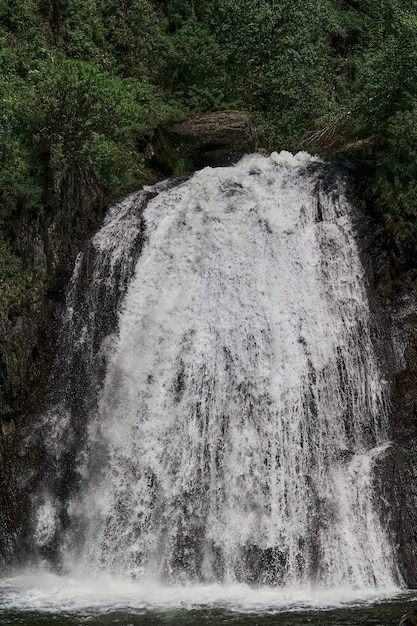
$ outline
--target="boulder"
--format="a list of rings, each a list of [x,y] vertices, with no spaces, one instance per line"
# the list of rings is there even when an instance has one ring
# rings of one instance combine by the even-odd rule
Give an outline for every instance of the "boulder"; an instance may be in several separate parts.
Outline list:
[[[166,174],[183,174],[209,165],[213,167],[233,165],[245,154],[257,151],[257,137],[255,120],[245,112],[228,110],[210,113],[186,119],[180,122],[161,125],[156,129],[152,142],[153,150],[153,163]]]

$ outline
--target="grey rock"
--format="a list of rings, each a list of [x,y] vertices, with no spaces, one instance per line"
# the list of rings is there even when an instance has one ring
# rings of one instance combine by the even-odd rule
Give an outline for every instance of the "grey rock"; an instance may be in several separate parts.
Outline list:
[[[249,114],[239,111],[220,111],[189,118],[178,123],[170,123],[159,126],[156,130],[152,141],[154,163],[167,174],[179,174],[192,171],[207,166],[227,166],[237,162],[244,154],[256,152],[258,144],[255,121]]]

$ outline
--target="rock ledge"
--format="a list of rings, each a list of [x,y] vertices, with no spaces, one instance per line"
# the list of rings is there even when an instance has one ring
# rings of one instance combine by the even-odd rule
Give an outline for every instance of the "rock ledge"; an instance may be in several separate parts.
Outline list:
[[[187,172],[207,166],[226,166],[234,164],[245,154],[256,152],[258,145],[255,120],[245,112],[228,110],[210,113],[190,118],[174,124],[170,123],[159,126],[156,130],[153,138],[154,164],[168,174],[178,174]]]

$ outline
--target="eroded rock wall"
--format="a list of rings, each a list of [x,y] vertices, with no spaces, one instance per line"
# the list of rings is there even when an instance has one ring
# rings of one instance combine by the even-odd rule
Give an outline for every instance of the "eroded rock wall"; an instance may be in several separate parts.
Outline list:
[[[411,588],[417,588],[417,295],[413,282],[413,268],[408,267],[400,249],[393,242],[377,216],[370,214],[366,207],[362,206],[362,225],[359,231],[359,244],[363,246],[365,263],[368,268],[372,314],[375,330],[375,340],[381,356],[381,365],[386,377],[389,402],[390,435],[391,445],[379,460],[376,470],[377,492],[379,496],[379,506],[382,518],[390,535],[397,561],[399,575],[405,585]]]
[[[383,492],[390,503],[389,520],[397,555],[400,573],[406,585],[411,588],[417,588],[417,297],[410,285],[404,285],[390,302],[388,308],[390,315],[390,325],[395,361],[395,370],[392,383],[391,420],[392,438],[393,444],[385,460],[382,475]]]
[[[219,111],[189,118],[175,124],[169,123],[159,126],[156,130],[152,141],[154,153],[153,157],[155,164],[167,174],[181,174],[207,166],[215,167],[220,166],[228,166],[235,163],[245,154],[256,152],[258,143],[255,120],[247,113],[240,111]]]
[[[45,397],[52,363],[60,310],[62,305],[64,288],[78,252],[102,219],[106,202],[105,192],[88,168],[78,165],[57,180],[47,181],[46,202],[42,211],[21,210],[16,212],[6,225],[6,232],[14,253],[22,259],[24,266],[33,278],[33,288],[23,293],[18,302],[8,307],[0,305],[0,563],[9,560],[26,515],[28,499],[42,460],[35,441],[25,443],[25,428]]]

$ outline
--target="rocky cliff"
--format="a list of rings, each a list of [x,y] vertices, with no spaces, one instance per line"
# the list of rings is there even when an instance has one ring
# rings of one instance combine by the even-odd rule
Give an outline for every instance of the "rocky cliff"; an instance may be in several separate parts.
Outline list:
[[[237,162],[245,154],[256,152],[258,144],[255,121],[251,116],[246,113],[238,111],[220,111],[189,118],[176,124],[168,123],[160,126],[156,129],[153,139],[153,158],[155,165],[168,175],[190,171],[207,166],[227,166]]]
[[[363,185],[360,180],[356,197],[361,213],[359,233],[359,242],[363,249],[370,283],[370,295],[373,306],[374,336],[381,355],[381,364],[386,376],[389,404],[390,431],[391,445],[378,463],[376,475],[380,497],[379,503],[382,517],[387,525],[396,553],[399,572],[405,584],[411,588],[417,588],[417,295],[414,285],[414,268],[410,267],[401,248],[383,226],[372,204],[366,204],[363,200]],[[354,189],[359,181],[354,180]]]
[[[52,363],[58,323],[65,286],[77,253],[99,223],[103,215],[106,201],[104,190],[88,169],[79,164],[56,180],[46,180],[45,204],[42,211],[18,210],[6,224],[6,233],[16,256],[21,259],[30,278],[30,285],[13,303],[3,301],[0,307],[0,557],[6,560],[12,555],[15,540],[25,518],[31,486],[36,477],[40,461],[37,446],[26,445],[22,438],[25,428],[45,397]]]

